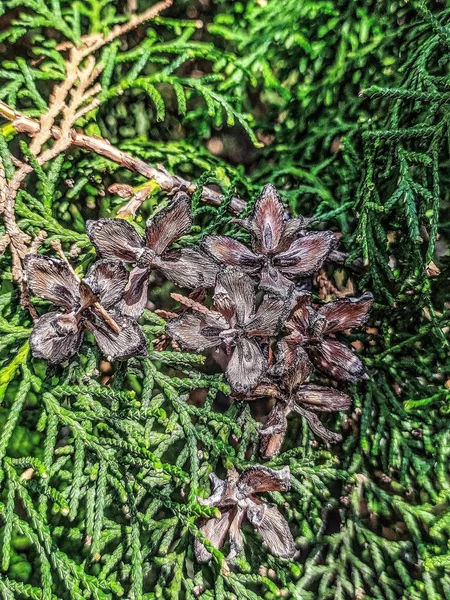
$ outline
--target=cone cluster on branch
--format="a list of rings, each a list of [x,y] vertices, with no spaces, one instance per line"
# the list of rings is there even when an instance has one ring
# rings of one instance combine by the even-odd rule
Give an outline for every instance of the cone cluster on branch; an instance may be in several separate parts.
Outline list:
[[[102,352],[110,359],[123,359],[147,354],[145,338],[137,322],[147,304],[150,271],[156,270],[181,288],[204,290],[203,297],[210,293],[211,302],[202,302],[177,294],[171,295],[180,305],[179,315],[168,320],[165,331],[182,349],[208,353],[223,368],[233,396],[241,400],[267,397],[276,401],[260,433],[260,455],[267,460],[280,452],[288,426],[287,417],[292,412],[300,413],[314,433],[328,443],[340,441],[341,435],[324,428],[317,413],[345,410],[351,406],[351,398],[333,382],[354,382],[368,377],[356,352],[338,337],[343,331],[365,326],[374,297],[368,291],[358,298],[344,298],[317,304],[312,293],[313,277],[337,248],[338,238],[330,231],[307,231],[308,219],[289,218],[275,188],[271,184],[265,186],[249,219],[234,219],[252,238],[251,248],[228,236],[206,236],[199,247],[172,247],[193,225],[190,196],[179,191],[169,205],[147,222],[143,238],[129,222],[119,219],[101,219],[87,222],[88,234],[100,258],[80,281],[67,262],[35,254],[27,255],[25,262],[26,281],[33,294],[53,303],[63,310],[44,314],[36,321],[30,342],[33,355],[53,363],[65,362],[79,351],[85,329],[92,333]],[[213,477],[213,493],[204,503],[218,508],[221,515],[201,522],[201,531],[214,547],[220,548],[228,535],[231,544],[230,559],[237,555],[242,546],[241,525],[246,518],[260,534],[272,553],[281,556],[294,556],[295,546],[286,521],[279,511],[259,500],[254,493],[289,489],[289,473],[255,465],[239,475],[230,471],[226,481]],[[314,368],[329,380],[330,386],[311,384],[308,380]],[[209,559],[210,553],[202,543],[196,542],[196,556],[200,561]]]

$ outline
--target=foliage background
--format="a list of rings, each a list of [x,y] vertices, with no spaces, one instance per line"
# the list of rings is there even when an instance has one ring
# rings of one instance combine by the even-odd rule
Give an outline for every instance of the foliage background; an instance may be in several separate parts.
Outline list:
[[[267,555],[249,529],[246,533],[246,552],[230,574],[224,573],[221,553],[216,552],[211,565],[201,567],[193,560],[192,539],[200,509],[194,496],[208,494],[207,474],[234,465],[242,469],[253,456],[260,417],[257,408],[236,403],[227,409],[221,377],[200,367],[200,357],[151,350],[151,360],[112,366],[103,362],[89,343],[68,367],[51,369],[28,356],[29,317],[18,307],[18,291],[12,283],[9,252],[1,258],[0,326],[1,596],[6,600],[18,598],[177,598],[426,599],[450,598],[448,416],[449,237],[448,130],[450,96],[448,7],[445,2],[273,0],[176,2],[167,12],[103,51],[101,106],[76,123],[91,135],[102,135],[120,148],[203,185],[211,182],[250,201],[268,180],[276,184],[293,213],[316,217],[316,223],[342,232],[342,247],[352,258],[363,257],[366,272],[354,275],[347,267],[334,273],[337,286],[373,290],[377,300],[368,332],[355,336],[372,380],[350,388],[355,409],[331,424],[345,432],[342,447],[323,448],[298,421],[291,424],[287,450],[270,465],[289,465],[294,476],[292,493],[271,496],[288,518],[302,554],[292,564]],[[64,64],[56,42],[91,32],[107,32],[135,6],[112,1],[7,0],[1,4],[0,99],[35,118],[45,110],[53,84],[64,79]],[[30,176],[16,206],[22,228],[31,233],[46,229],[45,250],[53,239],[61,239],[67,252],[75,242],[81,251],[76,263],[83,271],[94,257],[85,234],[85,218],[113,215],[124,201],[106,191],[111,182],[143,183],[142,179],[92,154],[73,150],[52,162],[44,174]],[[199,237],[203,231],[228,231],[225,211],[203,206],[194,195]],[[11,169],[5,145],[16,155],[26,152],[9,124],[2,125],[1,151],[6,170]],[[164,331],[161,319],[147,311],[143,326],[150,340]],[[168,284],[156,285],[151,297],[157,307],[170,308]],[[137,225],[166,197],[156,189],[137,216]]]

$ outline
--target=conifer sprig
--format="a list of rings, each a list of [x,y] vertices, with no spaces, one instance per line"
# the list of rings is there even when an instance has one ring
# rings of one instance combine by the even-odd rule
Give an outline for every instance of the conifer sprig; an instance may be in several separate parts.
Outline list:
[[[257,258],[258,267],[247,273],[254,281],[273,264],[254,246],[256,237],[231,219],[236,216],[248,224],[264,183],[279,188],[288,216],[306,215],[312,232],[330,229],[339,243],[308,281],[313,291],[312,304],[296,335],[310,329],[322,307],[372,288],[377,299],[364,330],[336,334],[335,340],[354,348],[372,377],[363,383],[333,383],[317,369],[302,383],[308,363],[329,335],[319,328],[308,358],[281,376],[282,346],[266,353],[269,341],[257,338],[270,369],[259,387],[275,400],[236,398],[211,357],[185,351],[165,333],[166,321],[183,316],[169,299],[173,288],[156,268],[149,269],[149,303],[139,320],[149,355],[125,361],[106,361],[89,331],[76,356],[61,367],[32,357],[28,340],[35,319],[53,309],[46,300],[27,296],[25,287],[13,281],[10,233],[0,224],[0,595],[6,598],[121,598],[252,599],[272,598],[441,600],[448,590],[448,352],[448,192],[447,103],[448,8],[441,3],[316,1],[189,3],[189,10],[177,5],[127,31],[119,29],[154,7],[140,3],[4,0],[1,17],[0,111],[6,118],[0,127],[0,208],[13,205],[17,249],[23,241],[27,253],[68,259],[80,279],[96,260],[85,221],[124,216],[142,239],[145,219],[170,205],[172,196],[181,190],[192,198],[193,227],[170,250],[198,247],[205,236],[235,239]],[[242,473],[261,461],[274,472],[290,469],[290,490],[264,493],[259,498],[285,517],[300,555],[291,560],[270,555],[250,520],[242,520],[243,550],[228,563],[229,543],[217,550],[204,535],[203,524],[219,517],[216,510],[197,501],[210,496],[209,474]],[[57,145],[65,115],[58,113],[39,154],[29,151],[52,104],[52,91],[65,83],[71,49],[79,47],[102,43],[93,54],[101,90],[78,107],[87,109],[71,127],[69,147],[41,163],[43,153]],[[308,388],[317,409],[331,399],[348,413],[319,411],[314,434],[305,415],[304,387]],[[13,198],[7,192],[15,172],[28,170]],[[206,564],[196,562],[194,539],[212,556]],[[262,459],[263,436],[280,454]],[[338,442],[329,448],[320,439],[320,432]],[[202,305],[203,292],[189,299]],[[272,409],[276,428],[265,418]],[[20,254],[13,273],[20,277]]]

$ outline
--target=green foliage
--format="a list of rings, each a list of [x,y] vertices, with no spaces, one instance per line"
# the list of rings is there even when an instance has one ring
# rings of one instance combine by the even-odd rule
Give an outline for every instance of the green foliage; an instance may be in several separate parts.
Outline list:
[[[367,384],[350,387],[355,409],[341,419],[343,446],[324,449],[298,420],[290,423],[286,451],[268,465],[291,467],[292,492],[269,497],[287,516],[301,554],[292,563],[269,556],[251,528],[245,530],[246,549],[228,574],[220,551],[214,551],[212,564],[200,567],[192,554],[199,516],[212,513],[195,499],[209,494],[208,473],[234,466],[240,469],[256,458],[255,442],[261,419],[256,406],[226,403],[227,385],[197,355],[155,349],[165,322],[148,310],[142,320],[151,358],[112,366],[101,361],[89,341],[71,364],[53,368],[30,358],[27,343],[32,321],[19,304],[19,289],[12,282],[9,252],[0,257],[0,494],[1,550],[0,596],[6,599],[225,598],[373,599],[434,600],[450,598],[450,512],[448,376],[449,196],[448,188],[449,48],[448,10],[443,3],[286,0],[233,2],[222,0],[205,9],[204,3],[180,4],[102,51],[101,103],[76,123],[90,135],[102,135],[121,149],[183,177],[221,186],[227,200],[218,209],[202,205],[199,193],[193,196],[196,220],[190,241],[197,241],[204,232],[235,231],[226,211],[232,193],[251,201],[263,183],[275,182],[293,213],[315,216],[314,226],[325,224],[341,232],[348,265],[361,256],[366,267],[362,276],[346,267],[334,273],[337,284],[374,290],[377,303],[369,331],[355,337],[372,378]],[[145,181],[101,157],[73,149],[42,168],[7,124],[1,128],[0,153],[7,176],[11,177],[10,153],[28,159],[35,169],[18,196],[16,210],[20,227],[32,236],[45,228],[44,252],[58,238],[82,272],[95,258],[85,233],[85,219],[113,215],[124,200],[108,194],[107,187],[117,181],[138,185]],[[33,118],[45,112],[53,85],[65,79],[65,54],[57,45],[63,41],[78,42],[83,34],[106,33],[129,18],[124,2],[9,0],[1,5],[3,56],[0,66],[0,98]],[[150,294],[158,308],[171,309],[169,286],[158,281]],[[156,188],[137,215],[137,225],[165,198]]]

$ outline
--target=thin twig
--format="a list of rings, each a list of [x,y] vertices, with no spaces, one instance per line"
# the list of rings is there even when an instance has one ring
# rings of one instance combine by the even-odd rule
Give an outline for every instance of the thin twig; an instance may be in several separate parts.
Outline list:
[[[30,246],[29,252],[32,253],[37,253],[37,252],[39,248],[47,237],[47,232],[43,230],[40,230],[38,234],[33,240]]]
[[[105,37],[101,34],[94,34],[86,35],[81,38],[81,45],[84,46],[86,55],[91,54],[107,44],[137,28],[141,24],[154,18],[172,5],[174,0],[164,0],[147,9],[142,14],[132,16],[127,22],[121,25],[116,25]],[[73,48],[73,42],[64,42],[57,45],[56,49],[64,51]]]
[[[92,306],[97,313],[102,317],[107,324],[115,333],[119,333],[122,329],[120,327],[110,314],[99,302],[95,302]],[[80,279],[74,270],[71,264],[68,260],[64,252],[60,240],[55,240],[50,244],[56,253],[67,266],[74,277],[79,284]]]

